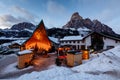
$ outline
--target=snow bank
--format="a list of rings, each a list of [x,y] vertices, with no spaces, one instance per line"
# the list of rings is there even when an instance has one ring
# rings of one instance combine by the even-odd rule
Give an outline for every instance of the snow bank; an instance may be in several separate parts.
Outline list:
[[[85,64],[72,68],[72,70],[79,72],[90,72],[88,71],[97,72],[104,72],[117,69],[120,69],[119,66],[115,66],[118,64],[114,63],[116,62],[112,60],[108,57],[104,55],[100,54],[100,56],[99,57],[94,59],[90,61]]]
[[[118,46],[108,51],[105,52],[108,53],[110,54],[108,55],[113,54],[114,54],[114,56],[120,57],[120,46]]]
[[[58,76],[65,76],[69,75],[73,73],[69,68],[59,67],[53,67],[55,68],[44,71],[38,72],[33,72],[30,74],[26,74],[20,77],[18,80],[49,80],[54,78]]]
[[[17,80],[120,80],[120,75],[119,77],[120,73],[120,46],[118,47],[117,47],[108,51],[104,51],[103,53],[93,54],[91,55],[91,59],[87,61],[86,61],[81,65],[71,68],[59,67],[55,66],[51,66],[49,70],[47,70],[39,72],[33,72],[29,74],[26,74],[18,78]]]
[[[19,71],[18,70],[16,67],[17,63],[15,63],[8,65],[5,69],[5,71],[4,69],[2,73],[7,73],[15,71]]]
[[[120,46],[118,47],[117,47],[113,49],[106,51],[102,52],[104,53],[99,53],[95,56],[94,57],[96,58],[94,58],[90,61],[85,64],[72,68],[72,70],[79,72],[91,72],[89,71],[96,72],[102,72],[103,73],[109,71],[119,70],[120,72],[120,62],[119,64],[120,60]]]
[[[59,76],[52,79],[47,79],[50,80],[120,80],[116,78],[111,76],[102,74],[98,75],[87,74],[85,73],[74,73],[71,75],[63,76]],[[39,79],[38,78],[38,80],[39,80]],[[41,80],[42,80],[42,79],[41,78]]]
[[[7,65],[4,65],[4,63],[0,63],[2,64],[0,67],[1,68],[0,73],[3,74],[13,73],[16,72],[29,69],[33,67],[31,66],[23,69],[19,69],[15,66],[17,66],[17,62],[15,61],[14,63],[14,60],[12,62],[11,59],[8,58],[10,58],[17,60],[15,58],[18,56],[14,54],[10,54],[12,55],[7,55],[3,57],[5,58],[0,59],[0,62],[2,62],[6,60],[8,62]],[[5,64],[6,64],[6,63],[5,62]],[[2,65],[3,65],[3,66],[2,67]]]

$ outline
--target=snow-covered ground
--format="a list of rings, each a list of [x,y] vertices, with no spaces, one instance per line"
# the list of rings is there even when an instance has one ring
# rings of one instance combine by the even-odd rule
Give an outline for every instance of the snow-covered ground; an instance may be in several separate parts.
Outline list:
[[[92,54],[90,59],[88,61],[84,61],[84,63],[78,66],[72,68],[60,67],[54,66],[50,66],[50,69],[39,72],[34,72],[27,74],[23,75],[16,79],[17,80],[120,80],[120,46],[119,46],[115,48],[107,51],[105,51],[101,53],[96,54]]]
[[[42,64],[38,66],[37,64],[37,66],[33,65],[35,66],[30,66],[26,68],[22,69],[18,69],[16,66],[18,65],[17,59],[17,55],[16,54],[6,55],[3,57],[2,55],[3,58],[0,59],[0,80],[3,79],[9,79],[13,80],[13,78],[16,78],[24,74],[33,72],[34,71],[40,71],[38,72],[45,70],[50,69],[48,68],[52,68],[55,66],[47,67],[54,64],[55,62],[56,54],[50,53],[50,57],[48,58],[41,58],[43,57],[35,59],[38,63],[38,64]]]
[[[32,66],[25,68],[21,70],[16,67],[17,65],[17,55],[13,54],[10,55],[6,55],[3,57],[2,55],[3,58],[0,59],[0,79],[1,80],[1,78],[4,79],[8,78],[6,79],[17,77],[21,74],[21,72],[25,71],[24,72],[26,71],[27,74],[27,71],[32,69]]]

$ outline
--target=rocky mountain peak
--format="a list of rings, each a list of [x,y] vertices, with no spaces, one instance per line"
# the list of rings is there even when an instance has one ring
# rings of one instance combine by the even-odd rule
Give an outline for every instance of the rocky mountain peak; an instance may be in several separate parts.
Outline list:
[[[79,20],[84,19],[78,14],[80,13],[77,12],[73,13],[73,14],[71,18],[71,20]]]
[[[101,22],[96,19],[94,20],[93,21],[94,24],[101,23]]]
[[[78,12],[74,12],[76,13],[72,13],[74,14],[72,15],[70,20],[67,24],[63,26],[64,30],[66,28],[76,28],[76,29],[80,27],[83,27],[83,22],[82,24],[83,19],[79,14]]]
[[[12,30],[21,30],[28,29],[33,30],[37,27],[31,23],[27,22],[24,22],[16,24],[11,27]]]
[[[102,32],[112,34],[116,33],[112,30],[113,29],[108,26],[102,23],[96,19],[97,20],[90,21],[92,20],[88,18],[84,19],[80,16],[78,12],[76,12],[74,13],[73,14],[71,18],[69,22],[68,20],[68,23],[63,26],[63,28],[75,28],[76,29],[85,27],[92,30],[93,31]]]

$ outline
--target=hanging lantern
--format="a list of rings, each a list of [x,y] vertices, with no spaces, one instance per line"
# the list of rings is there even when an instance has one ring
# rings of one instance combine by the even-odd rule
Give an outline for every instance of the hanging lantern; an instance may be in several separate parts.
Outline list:
[[[89,59],[89,50],[85,49],[87,50],[83,50],[82,52],[83,54],[82,55],[82,59],[85,60]]]

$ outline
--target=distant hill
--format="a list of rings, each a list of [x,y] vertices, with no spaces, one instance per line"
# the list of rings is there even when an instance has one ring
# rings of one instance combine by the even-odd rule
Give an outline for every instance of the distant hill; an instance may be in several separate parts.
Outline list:
[[[11,29],[12,30],[22,30],[27,29],[34,30],[36,27],[34,24],[26,22],[22,22],[24,23],[19,23],[12,26]]]
[[[0,32],[0,37],[19,37],[17,38],[22,37],[29,37],[33,34],[32,33],[36,28],[37,27],[33,24],[28,22],[22,22],[24,23],[19,23],[14,25],[9,29],[1,29]]]
[[[48,36],[54,37],[57,38],[63,38],[65,36],[78,35],[79,35],[79,32],[76,30],[67,29],[57,28],[50,28],[52,29],[47,29]]]

